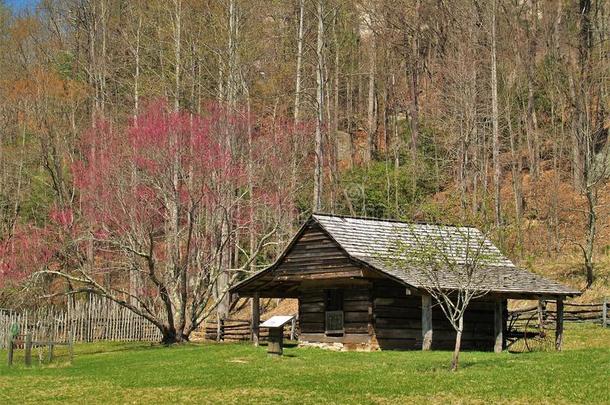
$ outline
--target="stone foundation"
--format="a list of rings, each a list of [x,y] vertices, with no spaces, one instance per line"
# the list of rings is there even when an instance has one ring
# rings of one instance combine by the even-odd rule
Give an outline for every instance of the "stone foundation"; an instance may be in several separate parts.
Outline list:
[[[367,352],[374,351],[377,349],[368,344],[344,343],[336,342],[317,342],[299,341],[298,347],[313,348],[319,348],[324,350],[335,351],[360,351]]]

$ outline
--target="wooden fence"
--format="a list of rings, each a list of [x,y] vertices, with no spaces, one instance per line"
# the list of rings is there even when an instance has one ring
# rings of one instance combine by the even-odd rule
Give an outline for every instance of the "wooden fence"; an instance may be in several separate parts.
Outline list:
[[[18,312],[10,310],[0,309],[0,348],[4,349],[8,347],[12,325],[17,324],[20,334],[31,333],[33,341],[67,341],[71,331],[74,342],[89,342],[106,340],[115,341],[152,341],[157,342],[161,340],[161,333],[152,323],[111,301],[91,295],[85,300],[79,300],[63,309],[52,307],[43,307],[33,311]],[[227,319],[219,325],[214,321],[208,321],[196,332],[206,340],[223,341],[248,341],[251,337],[251,329],[250,320],[240,319]],[[609,312],[610,304],[607,299],[603,303],[584,304],[564,302],[564,321],[569,322],[591,322],[598,323],[605,327],[610,326]],[[549,323],[555,322],[556,312],[553,300],[534,307],[509,312],[509,323],[516,326],[530,318],[539,314]],[[286,339],[298,336],[298,321],[292,328],[289,324],[284,331]],[[260,328],[260,340],[265,341],[268,337],[268,329]]]
[[[66,341],[71,330],[74,342],[88,342],[105,340],[122,341],[161,341],[161,333],[152,323],[112,301],[91,295],[85,300],[79,300],[74,304],[69,303],[66,309],[51,307],[42,307],[36,310],[18,312],[10,310],[0,309],[0,348],[7,348],[12,325],[18,324],[20,334],[31,333],[33,340]]]
[[[205,334],[205,340],[222,341],[230,342],[233,341],[247,341],[251,339],[251,321],[248,319],[228,319],[223,321],[218,325],[217,321],[208,321],[203,327]],[[284,327],[284,338],[294,340],[298,333],[298,322],[295,318],[294,324],[289,324]],[[260,328],[259,333],[259,341],[268,341],[269,328]]]
[[[610,326],[610,320],[608,316],[610,307],[610,302],[606,299],[600,303],[576,303],[564,302],[564,322],[590,322],[597,323],[604,327]],[[517,324],[522,323],[528,319],[539,316],[547,322],[555,322],[556,318],[556,309],[554,301],[541,301],[540,305],[512,311],[509,312],[509,323]]]

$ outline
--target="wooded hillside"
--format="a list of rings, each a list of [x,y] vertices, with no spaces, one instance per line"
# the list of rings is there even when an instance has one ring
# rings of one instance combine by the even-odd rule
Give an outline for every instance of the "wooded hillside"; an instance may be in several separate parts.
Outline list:
[[[0,3],[0,277],[0,306],[14,304],[22,281],[35,276],[45,295],[89,291],[118,300],[156,321],[175,311],[176,334],[186,334],[213,311],[228,312],[225,287],[271,262],[309,212],[320,211],[340,214],[494,225],[496,241],[512,260],[591,291],[591,298],[608,292],[609,207],[610,49],[610,2],[603,0],[435,0],[174,0],[170,1],[82,0],[41,0],[36,8],[17,12]]]

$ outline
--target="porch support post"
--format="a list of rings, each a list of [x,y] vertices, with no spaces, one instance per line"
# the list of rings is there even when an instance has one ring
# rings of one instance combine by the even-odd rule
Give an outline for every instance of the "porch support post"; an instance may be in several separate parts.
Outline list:
[[[260,295],[257,291],[251,299],[251,311],[252,315],[251,324],[251,339],[255,347],[259,345],[260,331],[259,327],[260,321]]]
[[[546,301],[542,299],[539,299],[538,302],[537,312],[539,333],[543,333],[544,329],[544,323],[545,321],[544,316],[546,309]]]
[[[432,343],[433,334],[432,321],[432,297],[425,293],[422,297],[422,350],[426,351],[431,349]]]
[[[503,299],[497,299],[494,304],[494,334],[495,338],[494,347],[494,353],[501,353],[503,349],[504,338],[503,337],[504,322],[503,315]]]
[[[562,347],[563,333],[564,311],[564,306],[563,297],[559,297],[556,301],[556,331],[555,346],[557,351],[561,351]]]

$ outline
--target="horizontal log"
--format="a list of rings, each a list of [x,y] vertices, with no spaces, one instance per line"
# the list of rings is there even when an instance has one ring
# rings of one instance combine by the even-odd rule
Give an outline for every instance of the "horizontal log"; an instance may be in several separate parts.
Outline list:
[[[368,322],[369,318],[368,310],[367,312],[362,311],[360,312],[349,311],[345,311],[347,312],[344,312],[344,322],[348,323],[349,322]]]
[[[390,329],[382,328],[375,328],[375,335],[379,338],[398,338],[405,339],[410,338],[415,339],[421,336],[422,333],[420,328]]]
[[[323,312],[309,312],[305,313],[302,313],[299,320],[302,323],[308,323],[313,322],[324,323],[325,321],[325,316]]]
[[[348,262],[348,257],[343,253],[339,251],[335,250],[321,250],[312,250],[296,252],[292,252],[285,257],[284,260],[285,263],[308,262],[313,259],[318,261],[322,260],[339,259],[346,260],[344,261]]]
[[[600,307],[599,310],[601,310],[601,308],[603,305],[603,303],[574,303],[564,302],[564,308],[567,307],[573,306],[574,307]]]
[[[309,273],[305,271],[300,272],[292,274],[279,275],[275,278],[280,281],[294,281],[311,280],[334,279],[338,277],[362,277],[362,270],[343,270],[340,272],[336,272],[332,273],[328,272],[323,272]]]
[[[304,303],[300,305],[300,312],[302,313],[313,312],[320,313],[318,312],[323,312],[325,306],[323,302],[317,302],[315,303]]]
[[[370,294],[368,290],[362,290],[360,289],[356,290],[351,290],[347,289],[345,290],[344,291],[344,300],[347,301],[365,301],[368,303],[370,299]]]
[[[356,286],[367,287],[371,285],[371,281],[367,279],[343,277],[345,275],[341,273],[336,276],[340,278],[321,280],[304,280],[301,285],[302,290],[318,289],[318,290],[338,288],[352,288]]]
[[[368,326],[367,324],[361,325],[363,324],[344,324],[345,333],[355,334],[354,333],[368,334]]]
[[[376,319],[421,319],[421,310],[413,311],[406,311],[382,310],[375,310],[373,313],[373,318]]]
[[[299,304],[323,304],[324,302],[324,297],[309,297],[305,298],[300,298]]]
[[[328,235],[324,232],[320,226],[316,224],[317,225],[313,225],[304,231],[300,239],[305,238],[309,238],[318,236],[322,236],[328,239]]]
[[[352,268],[360,268],[345,258],[338,257],[336,258],[325,258],[321,259],[315,258],[306,258],[295,260],[297,259],[282,262],[278,267],[276,271],[281,271],[285,269],[314,271],[319,270],[331,269],[339,267]]]
[[[248,319],[238,319],[228,318],[230,319],[226,319],[222,322],[227,323],[247,323],[251,321]],[[214,319],[210,319],[210,320],[206,322],[210,323],[216,323],[216,320]]]
[[[564,315],[567,314],[600,314],[600,316],[602,312],[601,309],[599,310],[564,310]],[[556,311],[553,311],[553,313],[556,313]]]
[[[375,297],[374,302],[375,306],[384,306],[406,308],[404,307],[417,308],[421,308],[421,299],[401,298],[395,298]]]
[[[250,326],[250,324],[246,324],[242,325],[223,325],[222,327],[225,329],[232,329],[249,328]],[[205,326],[208,328],[217,328],[218,324],[211,324],[209,323]]]
[[[349,311],[359,311],[363,312],[368,311],[369,306],[369,302],[367,301],[348,301],[344,302],[343,307],[344,311],[348,312]]]
[[[384,318],[409,319],[421,319],[421,311],[398,311],[394,309],[380,309],[376,308],[374,311],[374,315],[375,319]]]
[[[305,300],[310,300],[317,299],[322,300],[324,299],[324,295],[323,291],[318,291],[304,290],[299,293],[299,298]]]
[[[383,328],[386,327],[409,328],[414,328],[421,329],[421,319],[411,319],[389,318],[376,318],[374,322],[375,327]]]
[[[325,327],[324,323],[302,323],[300,326],[301,333],[321,333],[325,331]]]
[[[223,328],[226,334],[227,333],[231,332],[232,333],[242,333],[240,332],[246,333],[250,333],[250,326],[243,328]],[[214,328],[208,327],[205,329],[207,333],[209,331],[214,332],[219,329],[218,328]]]
[[[294,246],[289,254],[296,253],[300,254],[313,251],[327,252],[331,252],[343,254],[345,257],[345,254],[341,252],[338,252],[338,248],[335,244],[328,240],[322,240],[318,239],[318,240],[307,241],[306,243],[300,243]]]

